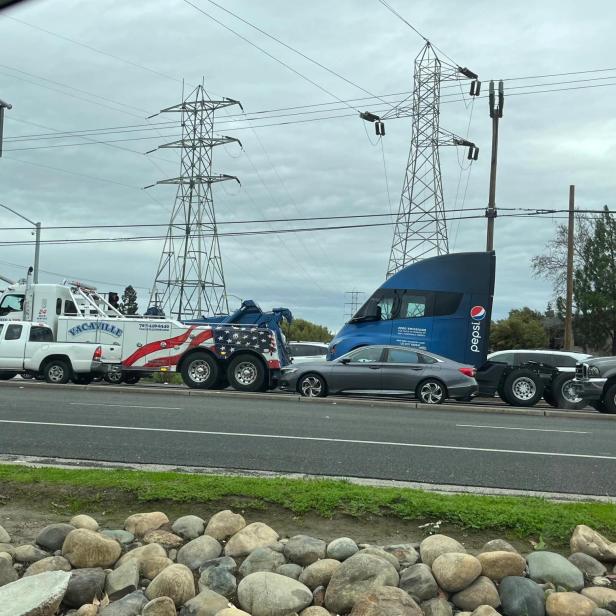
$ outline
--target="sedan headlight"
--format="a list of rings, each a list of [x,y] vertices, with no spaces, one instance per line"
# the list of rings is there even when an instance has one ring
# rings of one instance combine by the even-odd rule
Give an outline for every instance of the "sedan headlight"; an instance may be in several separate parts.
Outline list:
[[[600,371],[598,367],[596,366],[590,366],[588,369],[588,375],[591,377],[596,377],[600,376]]]

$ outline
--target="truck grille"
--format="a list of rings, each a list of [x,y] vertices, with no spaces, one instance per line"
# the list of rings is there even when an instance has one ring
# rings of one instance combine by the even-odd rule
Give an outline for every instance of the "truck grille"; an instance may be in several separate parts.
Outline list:
[[[580,380],[584,380],[588,379],[588,365],[584,363],[578,363],[576,366],[576,379]]]

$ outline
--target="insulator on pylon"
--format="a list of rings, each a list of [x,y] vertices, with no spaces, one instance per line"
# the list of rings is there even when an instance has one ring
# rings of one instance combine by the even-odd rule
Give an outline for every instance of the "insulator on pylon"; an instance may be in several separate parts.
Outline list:
[[[477,80],[475,80],[471,82],[469,95],[472,96],[479,96],[481,89],[481,81]]]
[[[383,122],[382,121],[378,121],[376,122],[375,123],[375,132],[377,136],[384,136],[385,134],[385,126]]]

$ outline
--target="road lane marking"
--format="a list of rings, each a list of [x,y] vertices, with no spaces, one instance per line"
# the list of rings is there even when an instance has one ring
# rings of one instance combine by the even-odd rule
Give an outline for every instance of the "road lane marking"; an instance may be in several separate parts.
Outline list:
[[[445,445],[376,441],[368,440],[343,439],[286,435],[279,435],[196,430],[124,426],[47,422],[0,419],[0,423],[24,425],[34,425],[54,427],[69,427],[80,428],[156,432],[231,437],[322,442],[369,445],[377,445],[395,447],[418,448],[482,452],[493,453],[505,453],[542,456],[592,459],[616,461],[616,456],[534,451],[468,447]]]
[[[77,402],[71,402],[70,405],[81,406],[103,406],[108,407],[131,408],[148,409],[171,410],[182,410],[182,407],[173,407],[153,406],[131,405],[117,404],[99,403]]]
[[[508,430],[534,431],[545,432],[567,433],[580,434],[592,434],[591,432],[585,431],[568,430],[548,429],[531,428],[498,426],[484,425],[462,424],[456,424],[456,427],[465,428],[495,429]]]

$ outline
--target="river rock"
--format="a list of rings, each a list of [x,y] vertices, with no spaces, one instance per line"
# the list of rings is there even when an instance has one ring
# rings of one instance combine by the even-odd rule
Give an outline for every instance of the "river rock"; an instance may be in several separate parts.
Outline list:
[[[205,562],[219,557],[222,551],[222,547],[218,541],[212,537],[207,535],[203,535],[189,542],[180,549],[177,554],[177,562],[186,566],[192,570],[198,570]]]
[[[303,570],[301,566],[294,563],[286,563],[279,566],[274,572],[287,577],[298,580]]]
[[[477,609],[472,612],[471,616],[500,616],[498,612],[490,606],[484,605],[477,608]]]
[[[437,597],[429,600],[420,604],[424,616],[452,616],[453,611],[451,606],[443,597]]]
[[[546,602],[546,611],[549,616],[592,616],[592,612],[596,605],[593,601],[575,592],[553,592],[548,595]]]
[[[305,568],[299,577],[299,581],[304,584],[312,590],[313,590],[319,586],[327,586],[329,583],[333,574],[341,564],[339,561],[326,558],[315,562]]]
[[[228,607],[229,603],[228,599],[221,595],[213,591],[206,589],[201,592],[183,606],[179,613],[179,616],[216,616],[222,610]]]
[[[71,611],[67,613],[67,615],[74,616],[98,616],[98,611],[99,609],[97,605],[93,604],[85,604],[75,611]]]
[[[527,558],[530,578],[539,583],[551,582],[556,586],[563,587],[570,590],[578,591],[582,589],[584,585],[584,581],[582,572],[564,557],[556,553],[545,551],[539,551],[529,554]]]
[[[420,603],[431,599],[437,597],[439,591],[437,583],[430,568],[426,564],[420,563],[402,570],[400,574],[400,579],[399,586],[411,596],[416,601]]]
[[[326,557],[341,561],[341,562],[352,556],[359,551],[359,548],[353,539],[346,537],[342,537],[333,540],[327,545],[326,552]]]
[[[232,557],[238,557],[245,556],[257,548],[265,547],[278,541],[279,535],[275,531],[265,524],[259,522],[255,522],[247,526],[232,536],[229,540],[225,547],[225,555]]]
[[[124,527],[126,531],[130,532],[137,537],[143,537],[148,531],[155,530],[169,523],[167,516],[161,512],[149,512],[147,513],[139,513],[131,515],[125,520]]]
[[[587,578],[591,579],[598,576],[603,576],[607,573],[607,568],[595,558],[582,552],[576,552],[569,556],[568,560],[581,571]]]
[[[18,575],[12,564],[12,561],[8,561],[4,559],[0,559],[0,587],[1,587],[16,581],[18,579]]]
[[[106,573],[100,568],[85,568],[72,571],[68,586],[63,601],[68,607],[78,608],[87,603],[92,603],[95,598],[99,599],[103,596],[103,592],[105,587]]]
[[[512,577],[504,577],[499,586],[499,592],[504,614],[508,616],[544,616],[545,612],[545,606],[544,591],[538,584],[527,578],[510,576]]]
[[[108,530],[106,529],[101,531],[101,534],[107,537],[115,540],[119,542],[120,544],[125,546],[130,544],[135,541],[135,536],[131,533],[127,531],[119,529],[117,530]]]
[[[65,538],[75,527],[69,524],[60,523],[49,525],[42,529],[38,534],[36,538],[36,543],[44,549],[50,552],[54,552],[62,548]]]
[[[28,564],[41,560],[50,556],[50,554],[33,545],[22,545],[15,548],[13,556],[16,562]]]
[[[415,564],[419,558],[419,554],[413,545],[409,544],[397,544],[383,547],[384,551],[391,554],[396,557],[401,568],[408,567]]]
[[[379,547],[370,546],[360,550],[358,553],[370,554],[376,556],[385,560],[391,564],[398,572],[400,569],[400,563],[398,559],[392,554]]]
[[[584,596],[595,602],[598,607],[603,608],[608,608],[612,611],[612,607],[616,609],[616,590],[602,587],[588,587],[581,591]]]
[[[111,601],[119,599],[137,590],[139,584],[140,574],[138,561],[134,559],[125,562],[120,566],[113,570],[107,575],[105,591]]]
[[[216,613],[215,616],[251,616],[248,613],[233,607],[234,608],[226,608]],[[330,616],[328,612],[325,616]],[[304,612],[299,615],[301,616]]]
[[[274,572],[280,566],[285,563],[285,557],[281,554],[267,547],[262,547],[252,551],[240,566],[239,571],[241,577],[245,577],[253,573],[261,571],[266,572]]]
[[[81,528],[94,531],[98,531],[99,527],[98,523],[95,519],[90,516],[83,514],[79,514],[70,519],[70,524],[75,528]]]
[[[240,606],[254,616],[286,616],[291,613],[298,612],[311,604],[313,597],[312,592],[304,585],[293,579],[270,572],[258,572],[249,575],[240,582],[237,593]]]
[[[8,532],[0,525],[0,544],[4,543],[8,543],[7,544],[11,542],[11,538]]]
[[[166,568],[157,576],[153,580],[146,590],[146,597],[151,600],[158,597],[167,596],[172,599],[176,607],[180,607],[196,595],[195,585],[193,575],[191,569],[182,564],[173,564]]]
[[[246,527],[246,520],[240,515],[228,510],[224,510],[213,515],[208,522],[204,532],[208,535],[220,541],[234,535]]]
[[[146,544],[157,543],[166,549],[174,549],[180,547],[184,542],[180,536],[165,530],[155,529],[157,530],[148,531],[144,536],[142,541]]]
[[[237,564],[234,559],[230,557],[225,556],[206,561],[199,569],[199,573],[202,573],[207,570],[211,568],[219,568],[227,570],[231,573],[235,573],[237,569]]]
[[[72,531],[67,535],[62,548],[62,555],[70,562],[73,567],[82,568],[94,568],[98,567],[107,568],[113,566],[120,557],[122,551],[120,544],[116,541],[98,533],[85,529],[77,529]]]
[[[613,616],[616,612],[601,608],[597,607],[595,607],[592,612],[592,616]],[[616,605],[615,608],[616,610]]]
[[[486,542],[480,551],[480,553],[499,551],[504,551],[514,553],[519,553],[511,544],[506,541],[502,539],[496,539]]]
[[[471,585],[452,596],[451,600],[459,609],[471,611],[482,605],[488,605],[497,608],[500,604],[500,598],[496,587],[492,581],[485,576],[479,576]]]
[[[142,591],[138,590],[102,608],[99,613],[99,616],[139,616],[144,606],[148,603],[148,599]]]
[[[370,554],[362,554],[358,553],[343,562],[333,574],[327,589],[325,599],[325,606],[335,613],[339,614],[349,612],[361,594],[386,586],[398,586],[399,576],[396,570],[389,562]]]
[[[486,576],[495,581],[499,581],[505,577],[510,576],[522,576],[526,568],[526,560],[516,552],[504,551],[492,551],[484,552],[478,555],[478,559],[481,564],[482,570],[482,575]]]
[[[469,586],[482,573],[482,566],[479,560],[475,557],[468,554],[450,553],[446,553],[437,557],[432,564],[432,572],[440,587],[447,592],[457,592]]]
[[[386,586],[361,595],[356,602],[351,612],[351,616],[423,616],[422,611],[413,599],[409,595],[399,588],[391,587]]]
[[[201,575],[198,582],[199,592],[207,589],[211,590],[219,594],[229,598],[235,594],[237,586],[237,582],[232,570],[228,568],[219,566],[212,566],[201,569]]]
[[[187,540],[195,539],[203,534],[205,529],[205,521],[201,518],[195,515],[187,515],[179,518],[173,523],[172,528],[173,532]]]
[[[0,552],[7,553],[13,558],[15,554],[15,547],[12,545],[8,543],[0,543]]]
[[[307,566],[320,559],[325,558],[327,545],[325,541],[306,535],[296,535],[287,542],[284,547],[284,555],[289,561],[303,566]]]
[[[58,609],[67,589],[70,577],[69,573],[62,571],[53,571],[27,577],[0,587],[0,616],[54,616]]]
[[[438,556],[447,553],[466,553],[466,549],[456,540],[447,536],[439,534],[435,534],[424,539],[420,545],[420,554],[422,562],[430,566]]]
[[[28,567],[24,574],[25,577],[51,571],[65,571],[70,572],[72,568],[68,560],[61,556],[51,556],[35,562]]]
[[[300,612],[299,616],[331,616],[331,613],[326,609],[322,607],[318,606],[309,606]],[[224,616],[235,616],[235,614],[229,613]],[[221,616],[220,614],[215,616]]]
[[[13,558],[11,554],[7,552],[1,552],[0,550],[0,559],[4,559],[5,560],[11,564],[13,564]]]
[[[159,597],[147,603],[142,610],[142,616],[176,616],[176,609],[173,601],[170,597],[164,596],[163,597]]]
[[[585,525],[578,525],[574,530],[570,542],[571,552],[582,552],[604,562],[616,562],[616,542],[612,542],[596,531]]]

